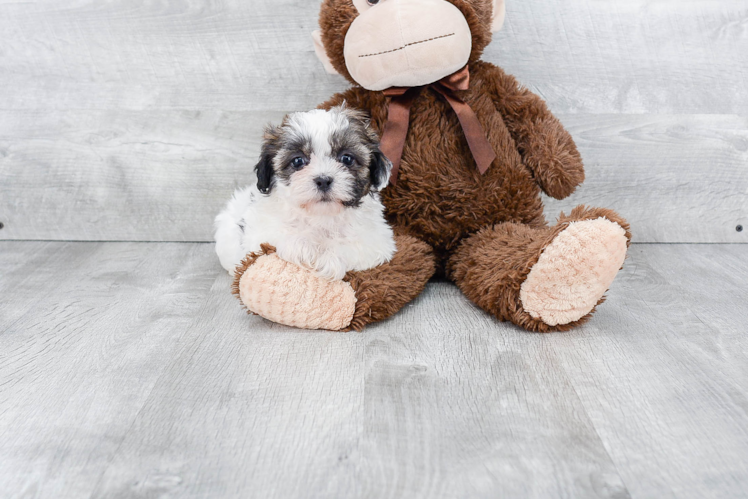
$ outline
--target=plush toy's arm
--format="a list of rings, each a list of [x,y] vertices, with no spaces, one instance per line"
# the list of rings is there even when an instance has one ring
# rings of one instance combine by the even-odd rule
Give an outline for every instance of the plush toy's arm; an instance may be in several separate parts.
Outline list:
[[[562,199],[573,193],[576,187],[584,181],[584,171],[581,157],[571,136],[564,128],[556,117],[551,113],[542,99],[519,84],[516,79],[499,68],[489,64],[483,63],[488,85],[491,90],[493,101],[502,115],[509,131],[516,143],[526,166],[530,168],[542,190],[551,197]]]

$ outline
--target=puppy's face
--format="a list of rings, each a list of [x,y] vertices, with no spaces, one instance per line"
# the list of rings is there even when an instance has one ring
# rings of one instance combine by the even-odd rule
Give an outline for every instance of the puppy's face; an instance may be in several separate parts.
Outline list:
[[[364,196],[385,187],[389,179],[392,163],[379,151],[377,135],[369,129],[364,114],[339,106],[328,111],[318,110],[288,115],[279,127],[269,127],[266,132],[260,161],[256,167],[258,179],[258,189],[265,194],[275,192],[308,212],[321,215],[337,213],[346,208],[359,207]]]

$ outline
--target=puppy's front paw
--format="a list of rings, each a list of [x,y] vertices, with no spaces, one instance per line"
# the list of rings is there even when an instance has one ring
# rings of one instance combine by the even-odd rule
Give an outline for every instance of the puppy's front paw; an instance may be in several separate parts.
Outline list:
[[[354,290],[349,283],[340,280],[332,281],[317,276],[315,272],[283,260],[277,255],[271,247],[263,247],[263,254],[259,255],[255,254],[248,256],[243,265],[238,268],[234,283],[234,292],[249,311],[271,321],[293,327],[309,329],[342,330],[347,328],[352,321],[357,300]]]
[[[336,255],[331,253],[323,253],[318,258],[313,267],[316,275],[321,278],[329,281],[342,280],[345,276],[348,269],[345,261]]]

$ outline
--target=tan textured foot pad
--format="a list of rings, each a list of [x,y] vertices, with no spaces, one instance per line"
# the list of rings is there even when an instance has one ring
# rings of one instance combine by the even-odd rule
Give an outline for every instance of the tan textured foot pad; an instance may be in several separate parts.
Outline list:
[[[313,272],[282,260],[275,253],[261,256],[250,266],[246,269],[239,282],[239,297],[248,310],[274,322],[294,327],[309,329],[342,330],[349,326],[353,317],[357,300],[354,291],[349,283],[342,281],[330,281],[317,277]]]
[[[539,319],[551,326],[562,325],[581,319],[594,308],[612,283],[626,256],[627,240],[624,229],[617,224],[602,217],[598,219],[572,222],[545,249],[527,277],[520,290],[520,297],[524,310],[534,318]]]

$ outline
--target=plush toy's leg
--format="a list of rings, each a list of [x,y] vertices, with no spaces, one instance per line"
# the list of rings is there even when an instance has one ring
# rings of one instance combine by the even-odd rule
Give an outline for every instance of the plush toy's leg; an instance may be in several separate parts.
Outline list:
[[[435,271],[435,258],[429,245],[413,237],[405,235],[395,235],[397,252],[390,262],[369,270],[348,273],[345,279],[355,291],[357,299],[356,308],[350,327],[359,331],[367,324],[385,319],[398,312],[401,308],[420,294]]]
[[[264,245],[260,254],[250,254],[236,270],[233,291],[249,311],[275,322],[299,328],[337,330],[361,330],[366,324],[388,318],[419,294],[436,269],[432,249],[426,244],[410,236],[400,235],[395,237],[398,251],[390,262],[366,271],[349,272],[342,281],[329,281],[317,277],[313,272],[280,259],[271,246]]]
[[[568,217],[562,213],[555,227],[534,228],[520,224],[504,223],[485,229],[466,239],[452,256],[448,264],[448,275],[472,301],[501,320],[510,321],[529,330],[541,332],[568,330],[588,320],[597,305],[603,302],[603,297],[623,263],[631,236],[627,222],[612,210],[580,206],[574,209]]]

